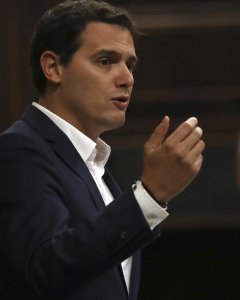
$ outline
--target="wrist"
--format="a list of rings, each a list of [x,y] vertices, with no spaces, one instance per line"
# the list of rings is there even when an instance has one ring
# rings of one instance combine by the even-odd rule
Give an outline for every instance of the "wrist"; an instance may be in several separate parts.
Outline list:
[[[168,202],[164,202],[157,199],[150,189],[146,186],[142,179],[139,179],[136,183],[137,185],[138,181],[142,186],[142,187],[146,192],[147,193],[148,193],[151,198],[159,204],[162,208],[166,209],[168,206]]]

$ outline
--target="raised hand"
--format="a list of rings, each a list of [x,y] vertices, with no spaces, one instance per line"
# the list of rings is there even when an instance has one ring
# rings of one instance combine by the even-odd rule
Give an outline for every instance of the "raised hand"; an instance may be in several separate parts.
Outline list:
[[[201,167],[203,158],[202,153],[205,147],[205,143],[201,140],[203,131],[198,125],[198,120],[194,117],[190,118],[184,122],[169,136],[165,138],[169,128],[170,118],[165,116],[161,123],[156,128],[144,146],[144,157],[143,172],[141,179],[144,185],[154,196],[159,203],[165,203],[185,189],[191,182],[199,172]]]

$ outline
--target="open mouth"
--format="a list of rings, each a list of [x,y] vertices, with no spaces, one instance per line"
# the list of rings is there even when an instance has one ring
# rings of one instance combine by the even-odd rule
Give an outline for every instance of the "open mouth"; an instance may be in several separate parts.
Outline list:
[[[129,99],[128,97],[115,97],[117,98],[112,98],[112,102],[113,102],[115,106],[121,110],[122,110],[126,109],[128,105]]]
[[[126,97],[121,97],[117,98],[115,98],[111,99],[114,101],[118,101],[123,103],[127,103],[128,102],[128,98]]]

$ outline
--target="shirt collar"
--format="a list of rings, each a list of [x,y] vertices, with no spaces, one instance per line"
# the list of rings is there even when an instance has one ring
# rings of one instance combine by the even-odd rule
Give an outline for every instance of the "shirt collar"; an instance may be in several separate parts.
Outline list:
[[[95,161],[102,164],[105,166],[110,155],[111,149],[109,145],[107,145],[102,139],[98,138],[96,143],[76,128],[66,121],[46,108],[39,104],[35,102],[31,104],[41,111],[54,122],[56,126],[64,132],[72,143],[75,148],[86,164],[87,161]]]

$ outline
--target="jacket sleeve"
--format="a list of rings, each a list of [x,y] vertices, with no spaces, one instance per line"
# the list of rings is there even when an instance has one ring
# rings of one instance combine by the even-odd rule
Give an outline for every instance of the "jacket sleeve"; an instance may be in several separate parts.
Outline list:
[[[65,186],[55,164],[49,158],[46,151],[42,151],[29,139],[23,136],[15,135],[7,135],[0,138],[0,232],[1,239],[0,252],[9,261],[13,270],[17,274],[40,295],[59,295],[72,291],[77,287],[85,285],[112,268],[157,237],[159,233],[159,227],[151,231],[137,203],[131,188],[124,192],[102,211],[80,218],[76,224],[72,224],[71,215],[66,204],[69,200],[67,196]],[[79,193],[79,201],[88,201],[83,193]]]

